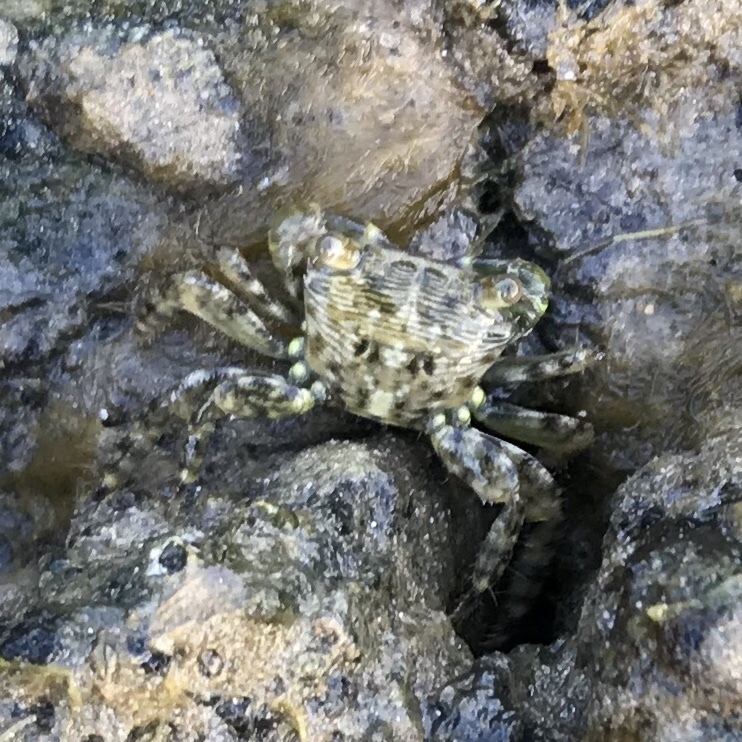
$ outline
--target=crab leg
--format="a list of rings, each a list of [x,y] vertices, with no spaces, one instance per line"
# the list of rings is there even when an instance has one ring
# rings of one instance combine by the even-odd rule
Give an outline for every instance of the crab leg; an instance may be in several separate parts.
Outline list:
[[[231,291],[215,281],[196,271],[192,271],[183,275],[181,280],[173,289],[175,296],[173,300],[179,307],[202,319],[238,342],[263,354],[275,358],[288,358],[287,344],[272,333],[263,321],[248,304]]]
[[[521,540],[522,546],[515,554],[508,570],[507,583],[504,589],[508,597],[498,608],[495,623],[487,628],[486,645],[493,647],[501,647],[508,638],[512,637],[513,629],[519,626],[521,619],[533,608],[534,602],[543,585],[544,575],[548,574],[554,554],[554,546],[557,539],[557,533],[562,522],[561,517],[546,521],[534,523]]]
[[[498,359],[486,373],[482,382],[482,386],[508,385],[531,381],[538,381],[550,378],[578,373],[604,358],[604,353],[598,350],[577,348],[541,356],[525,357],[507,357]]]
[[[472,579],[474,591],[482,592],[501,577],[510,558],[525,518],[525,508],[519,493],[518,468],[495,439],[472,428],[444,424],[430,432],[430,438],[434,448],[449,471],[458,476],[476,492],[485,504],[503,503],[503,507],[493,523],[477,557]]]
[[[508,442],[494,439],[501,448],[504,455],[508,456],[516,467],[523,497],[527,520],[531,522],[557,519],[561,517],[561,506],[559,489],[548,470],[541,464],[539,460],[517,446]]]
[[[277,214],[268,234],[268,243],[272,260],[282,279],[286,290],[298,308],[301,303],[304,270],[310,247],[325,230],[324,216],[318,207],[314,207],[310,211],[304,212],[294,209]]]
[[[594,438],[593,427],[587,422],[573,417],[529,409],[488,397],[480,406],[471,406],[472,415],[494,433],[565,454],[581,450],[588,446]]]
[[[223,417],[236,418],[247,418],[264,417],[275,419],[305,413],[312,409],[322,396],[318,389],[309,389],[294,385],[282,377],[275,375],[252,375],[239,368],[223,369],[218,375],[201,371],[190,374],[171,395],[171,405],[176,404],[199,388],[222,377],[210,394],[206,402],[199,408],[190,421],[183,469],[181,473],[181,484],[189,484],[195,481],[201,464],[203,443],[213,432],[217,421]]]
[[[246,300],[253,301],[263,315],[289,325],[299,325],[299,319],[296,313],[271,296],[259,279],[254,276],[248,263],[239,250],[228,248],[219,248],[216,253],[217,265],[222,275],[239,293]]]
[[[494,521],[477,557],[472,581],[475,592],[482,592],[501,577],[509,561],[525,519],[538,521],[557,518],[561,515],[556,486],[548,471],[534,458],[514,445],[499,440],[468,426],[465,413],[459,410],[457,424],[449,423],[442,414],[433,419],[428,432],[434,448],[448,470],[458,476],[476,492],[485,504],[503,504],[503,508]]]

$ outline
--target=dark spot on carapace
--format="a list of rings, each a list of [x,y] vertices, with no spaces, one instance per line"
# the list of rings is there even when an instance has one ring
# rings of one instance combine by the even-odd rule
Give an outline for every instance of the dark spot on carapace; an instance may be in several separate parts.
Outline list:
[[[460,305],[461,301],[459,297],[453,294],[449,294],[442,296],[440,300],[445,307],[450,310],[454,310]]]
[[[378,312],[380,317],[386,318],[391,317],[395,317],[399,311],[399,303],[390,297],[388,292],[390,283],[388,275],[371,276],[366,279],[368,290],[367,292],[362,292],[360,298],[360,303],[373,308]]]
[[[362,338],[356,345],[353,352],[356,357],[362,356],[369,350],[370,342],[368,338]]]
[[[326,349],[327,345],[325,339],[320,335],[315,335],[311,337],[311,345],[313,354],[319,356],[323,355]]]
[[[365,409],[368,405],[370,397],[370,389],[363,387],[356,389],[355,404],[356,408]]]
[[[407,407],[407,400],[404,398],[394,399],[393,407],[396,412],[400,412],[404,411]]]
[[[387,299],[384,297],[380,296],[375,300],[376,307],[382,318],[394,318],[398,315],[400,308],[399,304],[392,300]]]
[[[398,271],[402,273],[416,273],[419,267],[413,262],[403,259],[395,260],[392,266],[393,270]]]
[[[435,361],[434,356],[430,353],[424,353],[422,359],[422,368],[423,372],[429,376],[433,375],[435,368]]]
[[[407,366],[407,370],[416,375],[421,372],[430,377],[435,371],[435,359],[432,353],[425,352],[415,354]]]
[[[374,341],[369,341],[369,348],[366,359],[368,363],[373,364],[378,363],[380,358],[379,351],[379,347],[378,343]]]

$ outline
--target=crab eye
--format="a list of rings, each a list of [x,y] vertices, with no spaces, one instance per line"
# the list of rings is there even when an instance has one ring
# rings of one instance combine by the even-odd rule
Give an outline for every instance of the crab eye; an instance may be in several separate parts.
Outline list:
[[[522,287],[519,281],[511,277],[507,277],[500,280],[495,284],[494,289],[502,302],[506,305],[510,305],[515,303],[521,298],[522,292]]]
[[[354,268],[360,260],[360,252],[352,241],[348,239],[344,239],[335,235],[326,234],[317,241],[316,248],[316,261],[320,264],[341,270],[350,270]]]
[[[515,278],[510,276],[506,276],[498,279],[490,278],[483,279],[481,283],[482,289],[481,295],[484,306],[494,310],[499,310],[512,305],[519,301],[523,294],[522,284]]]

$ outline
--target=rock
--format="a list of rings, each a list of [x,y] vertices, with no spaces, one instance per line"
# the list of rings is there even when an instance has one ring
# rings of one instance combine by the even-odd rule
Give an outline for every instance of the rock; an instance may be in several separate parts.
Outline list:
[[[29,102],[43,111],[56,131],[80,151],[116,158],[125,151],[128,163],[135,163],[149,179],[178,187],[232,184],[239,174],[243,134],[240,121],[237,100],[227,84],[213,54],[197,36],[173,30],[158,32],[145,27],[131,28],[124,34],[109,26],[95,29],[89,27],[71,32],[61,39],[50,37],[34,47],[31,56],[24,59],[23,66],[27,80]]]
[[[577,665],[585,668],[592,689],[586,712],[586,739],[623,739],[627,737],[676,740],[735,739],[742,737],[742,725],[736,711],[742,687],[742,658],[739,641],[742,624],[742,532],[739,515],[742,492],[742,437],[739,431],[710,439],[696,455],[660,457],[635,474],[617,493],[601,569],[589,592],[576,635]]]
[[[734,318],[738,313],[730,292],[739,280],[738,262],[729,239],[731,208],[738,188],[728,158],[742,157],[732,112],[700,117],[684,131],[681,147],[664,155],[662,141],[647,137],[627,124],[593,119],[584,168],[578,169],[578,143],[544,134],[532,138],[523,155],[527,176],[517,192],[517,205],[525,218],[535,220],[554,240],[558,249],[576,261],[558,268],[552,337],[557,344],[573,343],[574,331],[582,331],[606,348],[609,363],[600,368],[591,396],[582,400],[592,420],[606,431],[598,447],[614,467],[630,471],[670,446],[694,447],[715,427],[742,358],[736,350]],[[576,251],[597,245],[616,234],[669,227],[671,234],[610,245],[581,257]],[[694,227],[674,233],[672,227],[693,222]],[[726,391],[709,389],[710,379]],[[729,216],[713,217],[720,207]]]
[[[17,54],[19,38],[17,30],[14,25],[5,20],[0,20],[0,65],[11,65],[15,60]]]
[[[521,645],[506,656],[498,653],[476,660],[469,673],[450,682],[431,700],[429,740],[530,739],[564,742],[577,739],[616,742],[627,739],[733,741],[742,738],[742,728],[737,711],[742,682],[742,655],[738,649],[742,620],[742,533],[739,516],[742,487],[742,435],[739,430],[712,438],[697,454],[668,455],[655,459],[630,478],[615,494],[600,569],[590,586],[575,633],[546,647]]]
[[[71,157],[42,163],[33,154],[20,159],[4,160],[0,167],[7,192],[0,209],[4,214],[0,228],[0,259],[5,267],[0,273],[0,306],[4,319],[0,332],[0,368],[6,370],[0,414],[0,463],[16,472],[28,466],[40,441],[58,441],[74,429],[84,435],[86,423],[74,409],[91,386],[75,382],[68,388],[71,393],[63,402],[58,391],[71,378],[57,365],[53,373],[46,364],[63,352],[72,339],[85,335],[97,342],[118,330],[115,312],[91,330],[91,319],[107,304],[122,307],[119,290],[133,278],[137,261],[156,237],[164,219],[155,200],[130,182]]]
[[[33,713],[35,703],[56,689],[52,728],[64,740],[92,734],[127,734],[154,721],[205,735],[223,727],[237,731],[262,727],[301,740],[357,738],[373,733],[388,739],[422,739],[421,709],[441,677],[456,675],[466,667],[470,657],[442,611],[452,584],[450,553],[442,560],[449,524],[440,486],[424,470],[407,468],[410,444],[388,435],[366,444],[331,443],[303,453],[265,459],[249,473],[238,464],[215,479],[218,489],[206,485],[194,505],[173,511],[161,497],[137,498],[118,493],[83,507],[73,519],[67,552],[41,575],[41,592],[35,606],[29,600],[24,618],[3,614],[0,653],[7,662],[0,687],[14,687],[22,717]],[[20,658],[40,665],[35,672],[15,673]],[[177,562],[178,568],[163,568],[164,555],[178,552]],[[220,454],[239,458],[239,441]]]
[[[71,24],[28,48],[19,65],[33,107],[73,148],[126,162],[153,180],[194,197],[223,194],[228,185],[233,190],[200,209],[199,224],[204,238],[217,243],[249,242],[281,204],[311,200],[353,215],[408,229],[409,222],[433,213],[456,192],[455,170],[484,113],[457,83],[449,62],[436,53],[444,19],[428,6],[407,13],[384,0],[351,6],[316,1],[309,12],[305,4],[286,1],[269,9],[247,2],[242,10],[224,7],[222,20],[187,7],[180,20],[180,29],[156,30],[157,13],[153,10],[152,23],[111,25],[104,14],[94,23]],[[200,31],[185,31],[189,24]]]
[[[739,335],[737,64],[738,3],[591,3],[581,17],[528,3],[344,3],[139,3],[137,18],[117,0],[66,4],[56,14],[39,2],[7,5],[9,32],[0,90],[3,197],[0,207],[0,360],[0,460],[4,473],[0,516],[0,736],[96,740],[113,729],[121,738],[199,734],[206,738],[325,739],[330,733],[380,739],[614,739],[641,734],[640,716],[664,739],[733,739],[740,734],[728,709],[739,694],[738,623]],[[564,535],[546,596],[522,623],[526,637],[556,642],[547,647],[523,645],[473,661],[447,618],[490,514],[444,472],[423,442],[328,412],[280,422],[233,421],[209,441],[202,493],[180,509],[170,499],[182,452],[183,424],[171,419],[124,486],[101,497],[94,468],[115,469],[118,445],[181,378],[195,368],[237,363],[280,371],[188,319],[176,317],[147,339],[132,328],[148,289],[178,269],[203,266],[216,245],[242,245],[254,265],[261,265],[265,223],[281,204],[304,198],[385,225],[402,244],[423,224],[412,249],[450,259],[466,250],[477,232],[469,211],[441,210],[473,187],[464,151],[491,108],[486,141],[498,187],[485,193],[486,208],[502,218],[487,250],[537,259],[555,278],[551,313],[519,352],[541,352],[580,343],[606,346],[606,365],[579,378],[518,391],[527,406],[585,413],[600,429],[596,446],[566,469],[550,461],[565,489]],[[648,240],[589,248],[618,233],[687,223],[694,226]],[[493,614],[483,613],[480,652]],[[502,172],[509,154],[518,170]],[[638,469],[614,500],[614,489]]]

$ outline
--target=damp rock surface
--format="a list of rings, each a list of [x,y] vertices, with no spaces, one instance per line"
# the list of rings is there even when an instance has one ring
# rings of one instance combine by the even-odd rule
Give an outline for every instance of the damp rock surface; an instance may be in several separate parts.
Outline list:
[[[611,503],[610,526],[604,542],[601,565],[589,588],[574,633],[548,647],[522,645],[505,656],[498,654],[476,660],[467,675],[452,681],[435,696],[431,738],[445,740],[493,739],[582,740],[736,740],[742,735],[742,726],[737,711],[742,657],[738,645],[742,605],[742,543],[739,514],[742,489],[742,438],[738,432],[713,437],[696,455],[663,455],[645,466],[620,487]]]
[[[737,740],[742,733],[733,708],[739,693],[740,316],[739,215],[739,9],[733,0],[583,4],[479,3],[189,2],[6,2],[0,20],[0,629],[0,737],[16,740],[142,739],[619,740]],[[486,645],[501,595],[480,613],[476,660],[454,632],[450,615],[492,514],[446,472],[422,439],[330,410],[287,421],[229,421],[208,441],[201,494],[180,508],[171,501],[186,436],[183,421],[169,420],[125,487],[101,495],[100,477],[119,466],[121,443],[182,378],[195,369],[240,364],[268,373],[287,370],[225,340],[202,323],[175,315],[148,336],[136,325],[149,290],[178,270],[207,266],[216,245],[243,246],[251,264],[265,265],[265,225],[281,206],[303,200],[383,225],[403,247],[446,260],[463,256],[478,239],[477,217],[487,217],[487,255],[533,258],[554,280],[550,313],[517,353],[542,353],[579,344],[603,346],[606,361],[578,378],[522,388],[514,399],[530,407],[588,416],[599,432],[595,445],[573,463],[542,457],[563,486],[565,517],[544,592],[507,656]],[[609,240],[625,232],[644,232],[642,239]]]
[[[578,661],[584,660],[592,692],[586,715],[586,739],[615,739],[628,736],[670,740],[715,739],[733,740],[742,735],[742,724],[735,710],[742,686],[742,661],[738,641],[742,627],[742,539],[739,514],[742,491],[742,438],[738,432],[709,439],[696,456],[662,456],[639,471],[617,492],[601,568],[589,592],[576,634]]]
[[[21,714],[31,714],[38,693],[55,695],[53,730],[62,740],[93,734],[125,736],[134,729],[167,724],[172,732],[239,735],[243,729],[264,729],[268,739],[316,740],[360,737],[375,729],[387,739],[422,739],[422,701],[431,693],[441,673],[454,676],[467,668],[471,655],[453,634],[442,607],[452,580],[451,555],[441,559],[440,545],[447,543],[449,523],[442,493],[439,499],[429,496],[439,487],[429,473],[402,463],[416,446],[387,435],[367,443],[329,443],[304,453],[272,458],[267,467],[240,467],[240,442],[224,443],[222,454],[236,457],[231,468],[205,487],[198,502],[173,514],[167,501],[117,493],[79,509],[72,521],[65,553],[40,574],[41,597],[27,602],[21,623],[4,610],[0,622],[16,624],[1,642],[3,692],[12,687]],[[21,661],[33,663],[23,671],[12,668]]]
[[[212,51],[205,47],[202,40],[185,32],[135,28],[124,34],[110,25],[72,30],[61,38],[53,36],[32,47],[31,55],[22,61],[22,70],[27,75],[28,99],[32,106],[46,112],[50,125],[75,149],[137,164],[150,180],[166,182],[174,186],[186,187],[190,184],[232,183],[239,173],[241,133],[237,99],[227,84]]]

